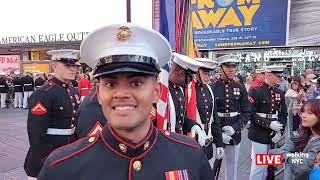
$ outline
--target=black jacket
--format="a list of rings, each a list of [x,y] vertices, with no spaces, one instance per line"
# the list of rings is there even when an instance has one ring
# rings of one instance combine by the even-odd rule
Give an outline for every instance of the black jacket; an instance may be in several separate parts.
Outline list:
[[[287,108],[285,102],[284,92],[276,87],[273,88],[264,83],[262,86],[253,89],[249,92],[250,94],[252,110],[251,119],[251,123],[249,128],[248,137],[251,140],[263,144],[271,144],[271,135],[270,135],[272,131],[269,127],[272,121],[277,120],[285,126],[287,121]],[[263,118],[255,113],[276,114],[278,111],[278,119]]]
[[[0,77],[0,93],[8,93],[9,92],[9,88],[6,80],[4,77]]]
[[[250,115],[250,109],[251,111],[250,105],[248,101],[248,94],[246,89],[244,85],[233,81],[224,81],[220,79],[213,85],[214,93],[216,100],[217,112],[223,113],[227,113],[236,112],[240,113],[239,115],[232,117],[219,117],[220,121],[221,127],[227,126],[231,126],[235,130],[235,134],[232,137],[233,141],[230,142],[230,144],[239,144],[241,140],[241,132],[244,127],[247,123],[249,119]]]
[[[81,103],[77,112],[76,117],[77,123],[76,134],[78,139],[82,138],[97,132],[102,127],[104,126],[107,121],[105,118],[100,104],[99,104],[96,92],[96,87],[94,87]]]
[[[24,91],[33,91],[34,89],[34,81],[32,77],[28,75],[25,76],[21,78],[21,79],[23,86]]]
[[[78,108],[78,105],[71,86],[69,86],[55,78],[53,78],[32,94],[29,100],[29,109],[27,127],[30,145],[30,148],[26,157],[24,167],[28,176],[35,177],[38,175],[45,159],[52,150],[70,143],[76,140],[75,135],[51,135],[47,134],[47,128],[68,129],[75,128],[75,115]]]
[[[96,134],[95,136],[87,137],[76,142],[72,145],[63,148],[56,151],[49,156],[37,180],[64,180],[81,179],[85,180],[90,179],[100,180],[104,179],[117,180],[160,180],[169,179],[169,175],[175,173],[183,176],[187,176],[189,180],[209,180],[213,179],[213,173],[203,151],[197,142],[182,135],[159,130],[152,126],[146,139],[138,145],[133,145],[126,142],[116,135],[110,126],[106,125],[101,133]]]
[[[21,79],[22,78],[16,77],[12,80],[12,83],[14,88],[14,92],[23,92],[23,85]]]

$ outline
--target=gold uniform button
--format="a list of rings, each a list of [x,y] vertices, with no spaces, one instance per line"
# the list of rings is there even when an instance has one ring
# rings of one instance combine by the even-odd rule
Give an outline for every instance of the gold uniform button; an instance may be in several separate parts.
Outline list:
[[[88,142],[92,143],[95,139],[95,137],[90,137],[88,141]]]
[[[63,107],[60,107],[60,110],[63,110]]]
[[[142,163],[139,161],[135,161],[133,164],[133,169],[136,171],[140,171],[142,168]]]
[[[74,124],[72,124],[71,127],[72,129],[74,126]]]
[[[119,149],[124,153],[128,152],[127,151],[127,146],[124,144],[120,143],[119,145]]]
[[[227,97],[229,97],[228,93],[226,96]]]
[[[70,99],[73,99],[72,95],[71,97],[70,95]]]
[[[226,88],[226,92],[229,92],[228,88],[227,90]]]
[[[229,102],[229,99],[227,99],[226,102]]]
[[[168,131],[163,132],[165,133],[165,135],[169,136],[170,134],[170,132]]]

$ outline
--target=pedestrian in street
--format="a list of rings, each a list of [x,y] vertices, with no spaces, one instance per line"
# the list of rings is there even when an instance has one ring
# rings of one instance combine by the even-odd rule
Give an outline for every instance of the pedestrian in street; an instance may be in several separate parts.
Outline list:
[[[294,109],[289,109],[289,111],[292,111],[292,121],[293,119],[292,129],[293,133],[297,133],[297,131],[299,128],[301,121],[301,120],[296,110],[295,109],[296,106],[301,107],[301,105],[304,101],[305,97],[305,93],[304,92],[301,88],[300,83],[297,81],[293,81],[290,85],[290,87],[286,93],[285,94],[286,101],[286,105],[289,106],[293,107]]]
[[[315,84],[315,87],[313,91],[312,91],[308,97],[308,99],[316,99],[314,98],[320,99],[320,77],[311,81]]]
[[[238,178],[237,169],[240,147],[241,136],[241,132],[244,127],[247,123],[249,119],[250,113],[250,106],[248,102],[248,96],[247,91],[244,85],[239,83],[234,82],[233,79],[235,77],[236,73],[237,66],[240,62],[237,56],[230,55],[226,55],[219,57],[215,60],[219,63],[221,73],[221,77],[213,86],[213,92],[214,92],[217,109],[217,112],[222,129],[222,138],[225,145],[225,155],[226,159],[225,166],[225,180],[235,180]]]
[[[212,72],[217,68],[218,64],[217,62],[206,58],[196,58],[195,60],[204,64],[204,66],[199,68],[197,72],[196,79],[195,90],[196,88],[197,113],[197,118],[196,120],[198,124],[200,124],[202,129],[206,136],[204,148],[208,159],[210,163],[211,167],[213,167],[214,161],[216,159],[222,159],[224,155],[224,145],[222,139],[222,132],[221,128],[220,121],[217,115],[217,108],[214,95],[213,88],[209,84],[209,76],[214,73]]]
[[[52,66],[55,72],[54,76],[50,81],[46,83],[33,93],[29,100],[29,109],[27,125],[30,147],[24,163],[24,168],[29,178],[33,179],[37,177],[45,160],[49,153],[58,148],[73,142],[77,139],[74,134],[76,125],[75,116],[78,106],[78,104],[74,92],[76,92],[73,87],[70,86],[70,81],[74,79],[79,65],[78,60],[79,50],[61,49],[63,50],[53,50],[48,52],[53,61]]]
[[[192,137],[195,137],[195,135],[198,135],[198,140],[199,144],[204,145],[205,143],[205,135],[201,129],[199,124],[197,124],[196,119],[191,119],[187,115],[187,108],[196,108],[194,107],[187,107],[187,98],[185,94],[186,89],[188,84],[189,84],[196,73],[199,67],[203,66],[203,64],[198,62],[187,56],[173,52],[172,63],[169,74],[169,104],[170,110],[169,119],[168,123],[163,126],[158,128],[163,129],[173,132],[186,135],[190,132]]]
[[[250,180],[266,179],[267,175],[267,166],[256,166],[256,154],[267,154],[268,150],[270,150],[271,146],[279,142],[283,134],[283,131],[287,121],[287,107],[285,103],[285,99],[284,92],[280,89],[276,87],[281,81],[281,77],[283,76],[283,71],[284,67],[272,65],[273,66],[265,66],[265,82],[260,86],[250,90],[248,95],[250,95],[249,100],[251,104],[251,121],[248,133],[248,137],[252,142],[252,148],[251,155],[252,161],[251,165]]]
[[[23,86],[20,76],[20,74],[16,74],[14,80],[13,78],[12,82],[14,93],[14,108],[23,108]]]
[[[82,102],[84,98],[88,95],[92,88],[92,85],[89,79],[89,75],[87,74],[83,74],[81,78],[78,82],[78,92],[80,97],[80,101]]]
[[[26,109],[27,109],[28,105],[28,101],[34,90],[34,81],[31,73],[27,71],[25,76],[21,78],[21,80],[23,87],[23,108]]]
[[[249,90],[250,92],[250,90],[260,86],[264,83],[265,79],[265,73],[264,69],[256,69],[255,72],[255,81],[251,84],[250,85],[248,92]]]
[[[80,139],[87,136],[92,136],[102,130],[107,121],[104,116],[103,114],[101,105],[99,104],[96,90],[95,86],[90,92],[83,100],[80,105],[76,115],[76,123],[77,121],[76,132],[77,138]]]
[[[1,73],[0,76],[0,103],[1,101],[0,106],[1,109],[6,108],[7,93],[9,92],[9,89],[5,74],[6,73]]]
[[[316,156],[320,149],[320,99],[312,99],[304,103],[301,109],[302,114],[301,116],[302,120],[301,127],[299,131],[298,135],[289,140],[280,148],[270,150],[268,154],[283,154],[284,164],[285,162],[285,167],[284,180],[308,180],[308,177],[312,170],[316,161]],[[296,153],[294,152],[306,154],[303,157],[296,156],[294,157],[286,156],[290,153]],[[299,159],[301,163],[293,163],[292,159]]]
[[[308,98],[314,90],[316,87],[315,83],[311,81],[314,81],[312,80],[316,79],[316,75],[314,74],[310,74],[306,76],[305,85],[304,84],[304,89],[306,93],[306,97]]]
[[[153,105],[160,99],[160,85],[157,79],[161,66],[169,60],[171,53],[170,43],[158,32],[130,24],[107,26],[90,33],[80,46],[81,56],[90,67],[98,66],[95,75],[99,80],[97,87],[97,95],[108,123],[101,132],[93,136],[85,138],[52,153],[47,159],[38,179],[42,180],[99,179],[126,180],[152,180],[173,179],[178,176],[187,179],[208,180],[214,178],[208,162],[202,149],[195,141],[184,136],[166,131],[162,131],[154,127],[150,119],[150,112]]]

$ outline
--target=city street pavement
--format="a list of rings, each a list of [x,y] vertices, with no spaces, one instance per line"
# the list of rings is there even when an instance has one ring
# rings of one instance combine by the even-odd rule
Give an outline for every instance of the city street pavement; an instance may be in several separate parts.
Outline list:
[[[26,126],[27,116],[27,110],[21,109],[0,109],[0,180],[26,180],[27,178],[23,168],[24,160],[29,146]]]
[[[0,109],[0,180],[25,180],[27,177],[24,171],[23,167],[24,159],[26,155],[29,145],[26,127],[27,117],[27,110],[19,109]],[[249,179],[250,168],[251,162],[250,156],[251,148],[251,144],[247,137],[247,128],[244,128],[242,135],[242,141],[240,150],[240,154],[238,166],[238,180],[245,180]],[[224,179],[224,164],[223,162],[220,174],[220,179]]]

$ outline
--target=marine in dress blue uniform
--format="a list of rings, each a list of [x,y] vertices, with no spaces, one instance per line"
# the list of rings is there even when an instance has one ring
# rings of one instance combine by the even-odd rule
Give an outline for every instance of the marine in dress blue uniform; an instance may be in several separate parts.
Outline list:
[[[12,81],[13,88],[14,92],[14,98],[15,96],[14,103],[14,107],[17,108],[22,108],[23,106],[23,86],[20,76],[19,78],[19,74],[16,74],[13,80]]]
[[[194,75],[197,71],[199,67],[203,66],[203,64],[198,62],[187,56],[177,53],[173,53],[171,60],[172,65],[169,74],[169,95],[168,99],[169,113],[168,121],[163,129],[182,134],[188,134],[190,131],[192,137],[198,136],[198,141],[201,145],[205,145],[205,135],[202,131],[200,126],[195,119],[190,119],[187,114],[187,108],[193,108],[191,107],[187,107],[186,98],[185,92],[187,88],[187,86],[191,81]]]
[[[205,58],[196,58],[195,60],[199,62],[203,63],[204,66],[199,68],[197,72],[195,85],[197,106],[197,121],[201,126],[206,136],[206,142],[204,147],[211,166],[213,166],[214,159],[222,159],[224,155],[224,149],[223,151],[224,145],[222,139],[222,132],[221,128],[220,121],[217,115],[217,108],[214,97],[213,88],[209,84],[209,76],[214,73],[212,72],[217,68],[218,64],[216,61]]]
[[[9,92],[9,89],[5,74],[6,73],[1,73],[0,76],[0,96],[1,94],[0,100],[1,104],[0,102],[0,108],[5,108],[6,106],[7,93]]]
[[[29,177],[37,177],[45,160],[49,153],[55,149],[75,141],[76,139],[74,134],[75,130],[75,116],[78,106],[74,92],[75,92],[74,88],[69,85],[70,81],[66,78],[61,78],[61,70],[59,73],[55,73],[55,77],[45,84],[32,94],[29,100],[29,109],[27,125],[30,147],[24,163],[24,169]],[[76,71],[78,64],[78,58],[79,50],[55,50],[47,52],[52,56],[53,63],[61,63],[60,65],[66,66],[70,71]],[[56,67],[55,70],[56,70],[62,67]],[[62,72],[66,74],[70,72]]]
[[[104,116],[102,110],[101,105],[99,104],[97,95],[96,91],[96,87],[94,87],[81,103],[77,112],[76,117],[77,126],[76,127],[76,133],[78,140],[87,136],[91,136],[101,131],[106,123],[107,121]]]
[[[283,131],[285,125],[287,121],[287,108],[285,103],[285,99],[284,92],[275,86],[280,82],[283,72],[284,67],[275,65],[270,66],[265,66],[265,82],[258,87],[251,89],[249,92],[250,97],[249,98],[252,108],[251,123],[249,128],[248,137],[252,142],[252,150],[251,154],[252,162],[250,176],[251,180],[261,179],[265,179],[267,175],[267,166],[256,166],[256,154],[267,154],[270,149],[270,144],[278,142],[281,138]]]
[[[211,169],[203,151],[196,141],[182,135],[155,128],[149,117],[152,106],[159,99],[160,93],[160,86],[157,81],[157,76],[160,71],[160,66],[170,59],[171,47],[167,40],[158,32],[129,24],[107,26],[90,33],[82,43],[80,49],[82,57],[90,67],[97,66],[96,76],[100,81],[97,87],[98,98],[105,116],[108,121],[101,133],[80,140],[72,144],[55,151],[47,159],[38,179],[43,180],[85,179],[140,180],[164,180],[170,180],[179,176],[185,179],[208,180],[213,178]]]
[[[222,135],[223,141],[225,145],[225,155],[226,159],[225,168],[225,180],[234,180],[238,178],[237,173],[237,168],[239,155],[241,136],[241,132],[244,127],[247,123],[249,119],[250,113],[250,105],[248,101],[248,94],[246,89],[244,85],[233,81],[233,77],[235,76],[236,68],[240,61],[239,61],[238,57],[231,55],[223,55],[215,60],[220,64],[221,72],[221,78],[215,82],[213,89],[214,89],[215,100],[217,108],[217,112],[220,122],[222,129]]]

